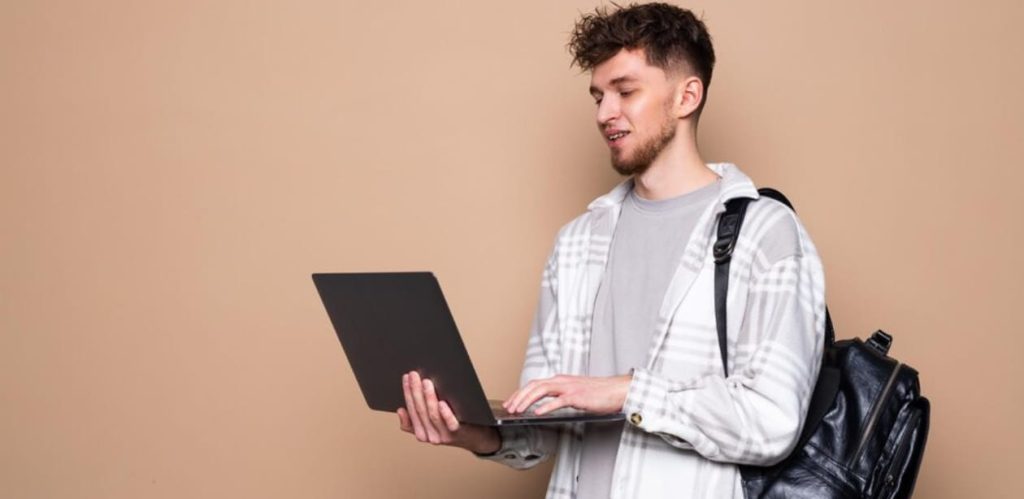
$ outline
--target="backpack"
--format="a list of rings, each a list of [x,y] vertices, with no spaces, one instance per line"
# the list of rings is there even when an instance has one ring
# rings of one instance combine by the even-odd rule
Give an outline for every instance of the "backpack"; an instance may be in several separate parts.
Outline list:
[[[821,368],[797,445],[789,456],[771,467],[740,465],[745,498],[818,499],[841,498],[903,498],[911,496],[922,459],[928,431],[930,409],[929,400],[921,395],[917,370],[888,356],[893,337],[879,329],[866,342],[856,338],[836,341],[831,318],[826,307],[825,343]],[[718,233],[713,252],[715,260],[715,305],[720,351],[726,376],[728,372],[725,314],[730,258],[740,230],[747,205],[757,200],[741,198],[729,201],[718,223]],[[787,198],[775,189],[761,188],[758,192],[762,196],[774,199],[793,209]]]

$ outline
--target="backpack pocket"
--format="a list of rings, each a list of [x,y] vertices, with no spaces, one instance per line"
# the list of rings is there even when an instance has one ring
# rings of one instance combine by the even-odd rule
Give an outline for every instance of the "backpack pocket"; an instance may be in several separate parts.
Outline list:
[[[908,402],[901,410],[880,457],[869,478],[867,496],[879,499],[891,499],[908,497],[912,494],[922,457],[929,425],[930,405],[927,398],[921,397]]]

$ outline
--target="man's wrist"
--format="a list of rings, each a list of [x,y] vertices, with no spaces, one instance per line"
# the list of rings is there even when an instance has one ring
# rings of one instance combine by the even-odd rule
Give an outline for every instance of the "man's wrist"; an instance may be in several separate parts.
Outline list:
[[[499,453],[503,443],[501,435],[497,428],[493,427],[480,427],[481,431],[479,439],[475,439],[467,449],[481,457],[487,457]]]
[[[618,388],[619,388],[616,399],[618,403],[618,411],[622,412],[624,409],[625,402],[628,397],[630,387],[632,382],[633,374],[633,369],[630,369],[629,373],[618,377],[619,384]]]

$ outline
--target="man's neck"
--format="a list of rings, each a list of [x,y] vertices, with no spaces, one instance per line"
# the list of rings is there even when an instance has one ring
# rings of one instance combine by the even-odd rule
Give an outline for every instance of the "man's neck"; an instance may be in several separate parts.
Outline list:
[[[664,149],[647,170],[634,178],[634,188],[640,197],[650,200],[660,200],[680,196],[710,184],[719,178],[703,161],[696,149],[695,140],[677,140]]]

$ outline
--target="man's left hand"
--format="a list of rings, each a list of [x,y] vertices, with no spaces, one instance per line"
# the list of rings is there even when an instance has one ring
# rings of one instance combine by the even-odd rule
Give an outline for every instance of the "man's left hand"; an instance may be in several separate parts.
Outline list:
[[[560,408],[569,407],[597,414],[610,414],[620,412],[624,404],[632,376],[627,374],[613,377],[589,377],[562,375],[531,381],[510,396],[503,405],[508,412],[514,414],[523,412],[537,401],[546,397],[553,397],[534,411],[538,416]]]

